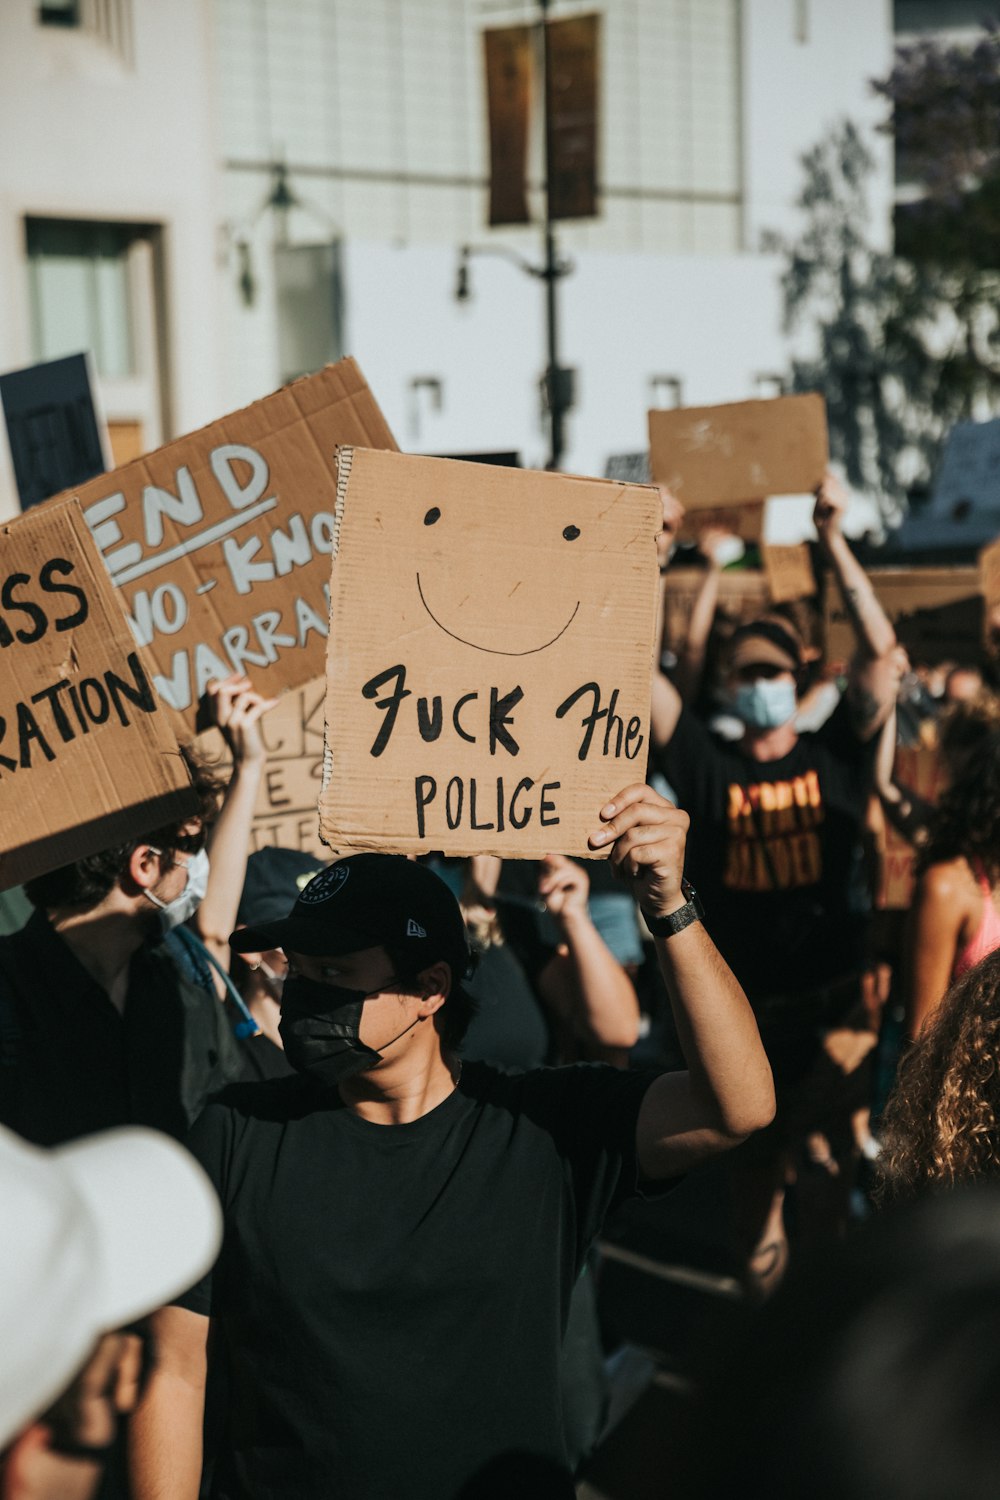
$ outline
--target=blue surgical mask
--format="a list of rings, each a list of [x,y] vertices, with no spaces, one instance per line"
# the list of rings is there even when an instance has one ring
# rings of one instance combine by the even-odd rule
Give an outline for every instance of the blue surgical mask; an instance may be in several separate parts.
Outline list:
[[[186,865],[186,883],[180,894],[169,903],[165,903],[151,891],[144,892],[149,900],[161,910],[161,924],[167,930],[185,923],[194,914],[206,894],[209,869],[209,857],[204,849],[188,857]],[[164,852],[149,846],[152,852],[158,854]]]
[[[748,683],[740,684],[729,696],[729,708],[748,727],[761,730],[779,727],[793,719],[797,709],[795,683],[778,679],[761,679]]]

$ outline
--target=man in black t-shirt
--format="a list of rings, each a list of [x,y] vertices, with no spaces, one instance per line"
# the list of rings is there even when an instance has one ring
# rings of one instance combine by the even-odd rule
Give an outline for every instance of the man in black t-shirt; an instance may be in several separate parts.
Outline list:
[[[509,1075],[456,1056],[470,1008],[459,982],[467,960],[464,928],[455,898],[430,869],[398,857],[355,854],[312,879],[286,920],[237,934],[239,946],[284,949],[292,967],[282,995],[282,1037],[297,1077],[228,1089],[203,1115],[189,1143],[219,1189],[227,1222],[224,1249],[213,1274],[155,1320],[160,1359],[136,1423],[135,1500],[196,1500],[202,1463],[201,1426],[210,1319],[232,1381],[228,1432],[214,1469],[212,1493],[219,1500],[450,1500],[487,1493],[573,1494],[562,1446],[558,1367],[570,1293],[605,1213],[646,1179],[669,1179],[767,1124],[774,1108],[770,1074],[749,1005],[701,924],[682,882],[687,818],[645,786],[636,784],[605,805],[590,846],[607,853],[648,915],[690,1070],[651,1079],[595,1063]]]
[[[658,763],[696,828],[689,855],[689,874],[704,895],[710,932],[754,1005],[775,1076],[780,1114],[774,1130],[747,1155],[766,1158],[738,1210],[740,1238],[759,1252],[750,1261],[763,1277],[777,1268],[786,1251],[780,1218],[780,1196],[790,1143],[841,1125],[849,1149],[849,1109],[850,1097],[836,1084],[874,1037],[851,1043],[858,1016],[865,930],[864,901],[859,899],[857,862],[863,817],[872,787],[877,736],[892,709],[902,667],[893,628],[840,530],[845,494],[831,475],[818,490],[814,521],[859,641],[844,697],[830,719],[816,732],[798,733],[795,722],[797,691],[803,668],[802,644],[790,622],[779,616],[763,617],[736,630],[722,664],[726,709],[743,723],[742,737],[733,743],[713,734],[683,704],[673,684],[660,673],[653,691],[653,731]]]

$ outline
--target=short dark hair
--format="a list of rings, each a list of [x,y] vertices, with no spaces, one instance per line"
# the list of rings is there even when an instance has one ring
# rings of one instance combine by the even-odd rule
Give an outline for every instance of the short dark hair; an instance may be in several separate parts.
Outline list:
[[[413,969],[412,945],[388,943],[383,944],[391,964],[393,973],[403,985],[416,987],[418,973],[438,961],[447,962],[451,970],[452,982],[448,998],[436,1014],[435,1019],[443,1046],[452,1049],[459,1049],[477,1010],[475,1002],[462,985],[462,978],[471,977],[476,961],[475,955],[467,948],[439,953],[435,959],[421,958],[420,971]]]
[[[181,753],[186,762],[199,803],[200,829],[194,833],[181,832],[188,820],[163,826],[30,880],[24,885],[25,892],[36,908],[80,907],[86,910],[98,904],[126,874],[132,853],[142,844],[149,843],[163,850],[166,870],[173,866],[175,852],[195,853],[204,846],[206,829],[215,819],[225,784],[199,755],[189,747],[181,747]]]

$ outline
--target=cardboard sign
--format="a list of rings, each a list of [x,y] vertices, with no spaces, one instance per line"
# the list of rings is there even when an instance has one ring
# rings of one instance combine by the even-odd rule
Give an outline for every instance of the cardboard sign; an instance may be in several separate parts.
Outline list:
[[[980,587],[987,611],[1000,605],[1000,539],[980,551],[979,558]]]
[[[866,570],[876,594],[915,664],[934,665],[947,660],[978,661],[982,651],[982,598],[979,591],[979,571],[972,566],[944,568]],[[856,649],[856,638],[836,584],[828,577],[824,594],[825,653],[829,661],[848,661]]]
[[[75,500],[47,504],[0,528],[0,665],[0,888],[6,888],[199,810],[187,771]]]
[[[761,549],[764,569],[772,602],[777,604],[810,597],[817,593],[817,585],[813,569],[809,546],[805,543],[791,545],[778,545],[764,544]]]
[[[740,569],[720,574],[718,611],[727,615],[737,624],[746,623],[767,612],[771,600],[764,573],[758,570]],[[677,655],[683,645],[694,603],[705,580],[705,570],[690,568],[671,568],[668,574],[665,599],[664,646]]]
[[[320,834],[331,849],[495,854],[533,859],[551,851],[593,857],[586,838],[599,825],[599,810],[616,791],[645,775],[658,580],[655,541],[662,519],[655,489],[532,471],[516,471],[345,448],[339,461],[340,544],[333,566],[326,711],[328,777],[320,801]]]
[[[330,555],[334,547],[335,449],[343,441],[395,449],[393,437],[355,362],[348,358],[87,485],[76,492],[95,541],[127,613],[137,642],[150,652],[157,692],[194,727],[196,706],[209,680],[245,671],[260,691],[270,696],[313,679],[323,671],[327,630]]]
[[[251,851],[273,846],[300,850],[326,860],[330,855],[320,839],[317,804],[321,786],[323,764],[325,677],[288,693],[260,721],[266,752],[266,762],[252,824]],[[195,743],[200,754],[218,771],[228,773],[231,763],[221,732],[213,730],[199,736]]]
[[[771,496],[814,491],[824,477],[828,456],[825,402],[817,393],[698,408],[653,409],[648,413],[652,474],[657,483],[666,485],[690,511],[763,500]]]
[[[877,908],[885,910],[908,910],[912,904],[915,879],[914,874],[916,851],[893,827],[890,820],[885,818],[885,844],[881,862],[881,877],[876,899]],[[896,783],[926,802],[936,803],[943,787],[945,778],[938,750],[922,747],[896,747],[893,778]]]
[[[106,471],[107,442],[105,427],[95,408],[88,355],[78,354],[0,375],[0,400],[3,406],[15,478],[22,511]]]

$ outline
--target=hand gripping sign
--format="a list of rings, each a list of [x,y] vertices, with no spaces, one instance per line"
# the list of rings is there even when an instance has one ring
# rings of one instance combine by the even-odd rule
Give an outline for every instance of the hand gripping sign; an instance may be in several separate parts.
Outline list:
[[[338,454],[339,545],[332,571],[326,707],[326,780],[320,799],[320,835],[333,850],[488,852],[527,859],[554,852],[593,856],[586,843],[604,803],[624,785],[645,779],[658,579],[655,539],[661,522],[660,498],[651,487],[347,448]]]

